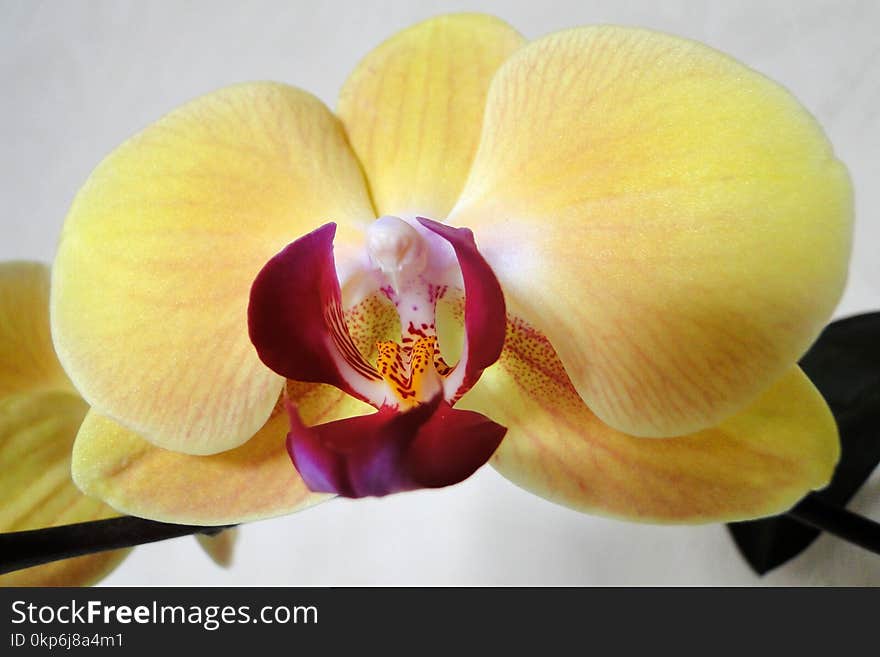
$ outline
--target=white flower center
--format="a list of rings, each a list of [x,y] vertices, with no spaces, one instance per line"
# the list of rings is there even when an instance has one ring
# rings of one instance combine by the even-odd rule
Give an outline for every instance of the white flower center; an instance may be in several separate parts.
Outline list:
[[[450,248],[443,240],[396,216],[383,216],[376,220],[367,230],[367,250],[371,264],[388,283],[382,290],[396,307],[400,319],[402,335],[399,342],[383,342],[378,345],[379,352],[378,369],[392,393],[386,401],[408,407],[428,400],[442,390],[442,380],[452,369],[440,358],[435,316],[436,303],[445,293],[447,286],[441,283],[448,275]]]

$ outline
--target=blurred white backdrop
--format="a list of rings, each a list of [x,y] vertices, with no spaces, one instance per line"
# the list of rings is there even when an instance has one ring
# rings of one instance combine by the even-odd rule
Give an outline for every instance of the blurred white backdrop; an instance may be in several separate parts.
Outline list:
[[[837,316],[880,308],[880,188],[875,181],[880,162],[880,46],[876,36],[880,7],[876,0],[819,2],[562,1],[403,1],[145,2],[0,0],[0,200],[0,258],[51,261],[67,207],[92,168],[121,141],[186,100],[230,83],[259,79],[279,80],[312,91],[332,107],[343,80],[363,55],[394,32],[428,16],[467,9],[499,15],[531,39],[570,26],[601,23],[639,25],[699,40],[729,53],[786,86],[818,117],[853,176],[856,191],[857,227],[850,281]],[[459,486],[364,501],[333,501],[299,514],[242,527],[235,566],[227,572],[215,566],[186,538],[139,548],[105,584],[312,585],[377,585],[786,584],[880,585],[880,557],[824,536],[797,560],[764,578],[754,576],[738,555],[723,526],[669,527],[630,524],[578,514],[522,491],[487,467]],[[876,476],[850,507],[880,519],[880,482]]]

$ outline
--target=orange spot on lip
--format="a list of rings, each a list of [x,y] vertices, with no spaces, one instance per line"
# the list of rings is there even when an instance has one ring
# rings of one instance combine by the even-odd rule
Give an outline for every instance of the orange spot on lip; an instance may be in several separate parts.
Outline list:
[[[425,389],[429,382],[448,375],[452,368],[445,363],[439,353],[436,336],[424,336],[416,338],[412,345],[402,346],[394,341],[389,341],[377,343],[378,358],[376,367],[403,406],[409,407],[425,401]],[[412,340],[403,338],[404,343]]]

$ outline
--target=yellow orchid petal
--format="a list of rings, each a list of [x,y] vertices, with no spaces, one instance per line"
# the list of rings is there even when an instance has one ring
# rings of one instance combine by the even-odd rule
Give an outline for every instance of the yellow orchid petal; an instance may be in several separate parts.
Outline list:
[[[72,482],[70,475],[70,454],[76,432],[87,410],[86,403],[70,393],[54,391],[8,395],[0,401],[0,489],[3,493],[0,509],[0,532],[22,531],[115,517],[118,513],[100,501],[83,495]],[[75,586],[92,584],[110,572],[127,554],[129,550],[119,550],[64,560],[0,575],[0,586]]]
[[[197,534],[196,538],[199,544],[209,557],[218,565],[227,569],[232,563],[235,544],[239,535],[238,528],[234,527],[212,536],[203,534]]]
[[[0,262],[0,399],[8,395],[41,390],[73,390],[55,355],[49,331],[49,269],[44,264],[28,262]]]
[[[130,553],[132,549],[122,549],[97,553],[53,562],[0,575],[0,587],[53,587],[92,586],[108,576]]]
[[[236,449],[210,456],[187,455],[158,448],[111,420],[93,411],[88,414],[77,437],[73,452],[73,479],[86,494],[105,500],[119,511],[141,517],[173,523],[205,525],[236,524],[285,514],[306,508],[326,499],[328,495],[311,493],[297,473],[286,450],[285,440],[290,420],[279,404],[277,410],[254,437]],[[311,424],[372,412],[371,407],[330,386],[290,382],[287,393],[295,403],[303,420]]]
[[[360,169],[345,140],[341,125],[320,101],[300,90],[275,83],[252,83],[221,90],[184,105],[121,146],[97,168],[74,201],[64,228],[52,280],[52,331],[59,357],[74,383],[99,414],[110,417],[159,446],[191,454],[215,453],[236,447],[253,435],[266,420],[282,388],[282,379],[262,364],[248,338],[247,309],[250,287],[258,271],[285,245],[328,220],[340,222],[337,246],[357,242],[361,224],[372,220],[372,211]]]
[[[781,87],[707,46],[635,28],[599,27],[569,30],[538,40],[519,51],[501,67],[490,89],[482,139],[470,176],[449,222],[474,228],[479,246],[502,281],[509,308],[550,338],[581,397],[603,421],[626,433],[643,436],[676,436],[712,427],[756,398],[790,368],[820,331],[837,302],[845,280],[851,236],[852,200],[848,175],[813,118]]]
[[[681,523],[728,522],[775,514],[787,510],[805,494],[828,483],[840,453],[835,421],[822,397],[799,368],[794,367],[747,408],[717,426],[694,434],[660,440],[628,436],[601,422],[580,399],[548,341],[526,324],[511,322],[506,345],[500,361],[484,374],[477,386],[458,405],[491,413],[492,419],[508,426],[508,433],[493,458],[493,465],[516,484],[547,499],[586,512],[644,522]]]
[[[443,220],[458,197],[476,150],[489,82],[500,64],[523,43],[522,37],[507,24],[493,17],[475,14],[456,14],[430,19],[398,33],[365,57],[346,82],[340,96],[338,111],[353,147],[365,169],[376,210],[380,214],[405,215],[420,214]]]

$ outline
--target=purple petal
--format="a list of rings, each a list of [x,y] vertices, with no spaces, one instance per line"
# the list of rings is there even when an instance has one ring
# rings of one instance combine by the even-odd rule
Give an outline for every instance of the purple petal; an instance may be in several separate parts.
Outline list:
[[[331,384],[354,396],[377,405],[373,391],[381,381],[381,377],[359,352],[352,340],[344,320],[341,303],[341,293],[333,255],[333,240],[337,225],[329,223],[290,244],[263,267],[252,285],[248,313],[250,338],[263,362],[276,373],[293,380]]]
[[[447,379],[448,386],[446,397],[454,404],[477,382],[483,370],[497,361],[502,351],[506,332],[506,309],[502,289],[491,268],[477,249],[472,232],[468,229],[451,227],[426,218],[419,217],[418,221],[427,228],[447,240],[453,247],[461,269],[465,290],[465,343],[460,360]]]
[[[307,485],[312,491],[334,493],[348,497],[380,496],[420,488],[436,488],[458,483],[472,474],[488,460],[500,443],[507,429],[476,413],[456,410],[438,396],[429,403],[423,404],[403,413],[384,407],[374,414],[340,420],[312,427],[303,426],[295,409],[289,407],[292,429],[288,435],[287,446],[294,464]]]

